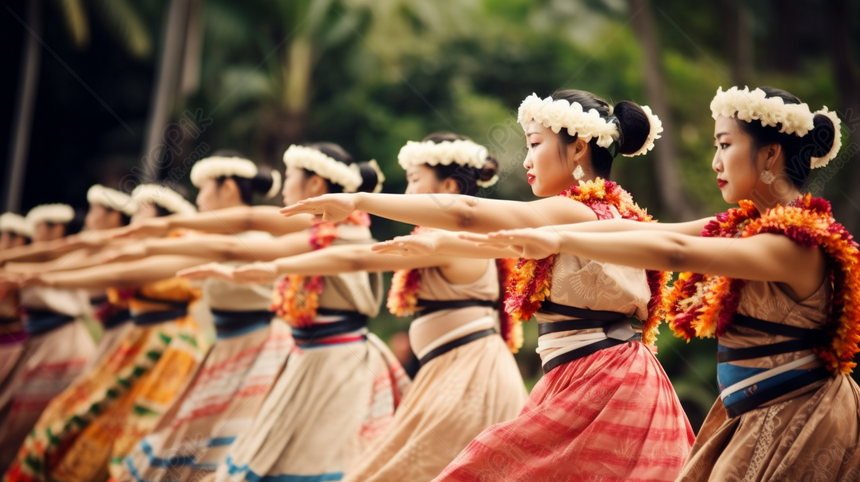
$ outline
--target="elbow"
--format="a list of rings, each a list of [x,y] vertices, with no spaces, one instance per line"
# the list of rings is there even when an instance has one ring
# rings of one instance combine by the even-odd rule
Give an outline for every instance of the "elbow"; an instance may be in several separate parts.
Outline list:
[[[689,244],[684,240],[684,236],[674,234],[668,237],[667,242],[662,254],[668,271],[684,271],[689,259],[689,251],[688,253]]]
[[[456,227],[464,231],[469,231],[476,225],[477,215],[476,209],[479,198],[470,199],[466,199],[462,197],[456,199],[453,207],[455,218]]]

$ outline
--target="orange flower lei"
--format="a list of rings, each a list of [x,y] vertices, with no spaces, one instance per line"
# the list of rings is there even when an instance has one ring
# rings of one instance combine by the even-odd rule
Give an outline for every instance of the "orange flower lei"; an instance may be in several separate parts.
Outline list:
[[[800,245],[808,247],[820,246],[827,255],[829,278],[834,287],[830,320],[825,329],[832,337],[829,345],[814,350],[832,373],[850,373],[855,365],[852,358],[859,351],[860,335],[860,253],[858,245],[844,227],[833,219],[829,202],[808,194],[786,206],[778,206],[760,215],[751,201],[741,201],[739,207],[720,214],[704,228],[702,237],[747,237],[762,233],[782,234]],[[703,337],[721,336],[731,323],[740,301],[741,290],[747,281],[711,275],[685,272],[680,274],[667,301],[670,325],[676,336],[689,340],[694,336]]]
[[[398,270],[394,272],[391,287],[388,294],[386,305],[390,312],[398,317],[414,315],[417,307],[418,298],[417,293],[420,286],[421,274],[417,268],[410,270]],[[505,341],[512,353],[517,353],[523,342],[522,328],[520,324],[513,322],[512,317],[504,310],[499,310],[501,336]],[[500,293],[505,293],[505,287],[509,286],[513,264],[513,260],[503,259],[497,259],[496,263],[500,285]],[[412,231],[413,235],[420,231],[421,227],[417,227]]]
[[[319,296],[322,292],[324,285],[322,276],[287,275],[278,280],[275,284],[273,292],[273,299],[270,309],[274,311],[292,326],[301,327],[310,326],[316,317],[319,304]],[[317,250],[330,246],[337,238],[337,228],[339,224],[348,223],[366,227],[370,227],[370,218],[367,213],[355,211],[345,220],[339,223],[333,223],[318,221],[310,228],[310,236],[309,241],[313,250]]]
[[[553,255],[540,260],[520,259],[513,270],[511,283],[507,291],[506,308],[516,322],[530,320],[535,312],[539,310],[543,301],[549,296],[552,279],[552,271],[557,255]],[[611,207],[615,208],[623,219],[645,222],[653,222],[653,217],[635,203],[629,193],[613,182],[598,178],[592,181],[583,182],[559,194],[583,203],[594,211],[600,221],[614,217]],[[643,323],[642,342],[648,345],[655,343],[659,325],[665,316],[665,300],[668,293],[668,283],[670,276],[669,272],[647,270],[646,274],[651,292],[651,298],[648,304],[648,318]]]

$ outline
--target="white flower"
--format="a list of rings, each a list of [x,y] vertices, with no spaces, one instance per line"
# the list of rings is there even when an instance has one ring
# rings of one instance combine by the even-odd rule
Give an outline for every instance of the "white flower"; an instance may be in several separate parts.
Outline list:
[[[11,212],[7,212],[0,215],[0,232],[11,232],[21,236],[31,238],[33,234],[31,226],[29,224],[23,216]]]
[[[416,165],[426,165],[433,166],[440,165],[447,166],[453,163],[462,166],[466,166],[480,169],[484,167],[488,156],[488,151],[485,147],[468,140],[456,140],[452,141],[443,141],[438,143],[431,141],[418,142],[409,141],[401,149],[398,155],[398,163],[404,170]]]
[[[799,137],[805,136],[813,127],[813,115],[806,104],[787,104],[779,97],[768,98],[765,92],[758,88],[751,91],[747,86],[742,90],[734,86],[724,92],[720,86],[710,106],[713,118],[716,119],[720,116],[739,119],[751,123],[756,119],[765,127],[775,127],[780,124],[780,132],[787,134],[793,134]]]
[[[64,204],[43,204],[35,207],[30,210],[26,216],[26,220],[31,230],[38,224],[42,223],[65,224],[71,221],[75,215],[74,210],[71,206]]]
[[[828,153],[821,157],[811,157],[811,168],[818,168],[826,166],[830,160],[834,159],[838,153],[842,145],[841,138],[841,121],[837,116],[835,112],[829,110],[827,106],[825,106],[820,110],[815,112],[814,114],[827,116],[831,121],[833,123],[835,135],[832,147],[828,152]]]
[[[195,206],[188,201],[180,194],[166,186],[155,184],[143,184],[137,186],[132,192],[131,198],[139,207],[141,203],[148,202],[159,206],[174,214],[193,214],[197,212]]]
[[[199,188],[209,179],[234,176],[242,178],[252,179],[257,175],[258,171],[257,167],[252,161],[238,157],[229,157],[213,156],[201,160],[194,164],[191,171],[190,176],[193,185]]]
[[[89,204],[96,204],[112,210],[119,211],[128,216],[132,216],[137,210],[137,203],[133,202],[129,195],[114,189],[103,186],[99,184],[95,184],[88,189],[87,196],[87,200]]]
[[[551,96],[541,100],[535,93],[525,99],[519,107],[517,120],[525,129],[528,122],[535,120],[557,134],[564,128],[572,136],[577,136],[588,142],[593,138],[598,138],[597,145],[606,148],[619,137],[618,125],[603,118],[595,108],[585,112],[581,104],[577,102],[571,103],[565,99],[553,100]]]
[[[295,145],[291,145],[284,153],[283,160],[288,167],[302,168],[311,171],[335,184],[342,186],[344,192],[356,192],[363,182],[359,166],[354,163],[349,166],[330,157],[318,150],[310,147]]]

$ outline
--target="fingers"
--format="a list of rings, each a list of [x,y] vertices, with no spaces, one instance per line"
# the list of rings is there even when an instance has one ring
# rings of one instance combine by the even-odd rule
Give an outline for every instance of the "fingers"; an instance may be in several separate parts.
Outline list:
[[[283,208],[279,210],[279,213],[287,217],[299,214],[318,214],[318,209],[314,205],[305,201],[300,201],[295,204]]]
[[[461,233],[457,235],[459,239],[460,239],[477,243],[485,243],[489,241],[488,235],[484,234],[468,233]]]

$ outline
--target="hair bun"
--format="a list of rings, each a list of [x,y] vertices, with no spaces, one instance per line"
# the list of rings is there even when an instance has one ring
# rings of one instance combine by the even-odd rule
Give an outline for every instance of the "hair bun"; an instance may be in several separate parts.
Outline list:
[[[620,134],[618,153],[630,157],[644,154],[653,149],[655,141],[661,137],[662,123],[658,117],[652,113],[650,107],[641,105],[630,101],[621,101],[613,108],[613,115],[617,118]]]
[[[276,170],[269,168],[258,169],[257,173],[252,180],[252,190],[257,193],[263,195],[267,199],[274,197],[280,191],[282,178],[281,174]]]
[[[362,179],[362,183],[357,190],[357,192],[368,192],[377,193],[381,192],[385,178],[384,174],[381,169],[376,160],[372,160],[365,162],[359,162],[358,165]]]
[[[805,141],[804,148],[811,152],[810,167],[813,168],[824,167],[837,155],[841,147],[841,122],[835,113],[825,106],[820,110],[815,112],[813,120],[814,128],[803,137]]]
[[[498,182],[499,178],[498,179],[499,162],[492,154],[488,154],[484,166],[480,169],[479,178],[476,184],[480,187],[485,188],[492,186]]]

